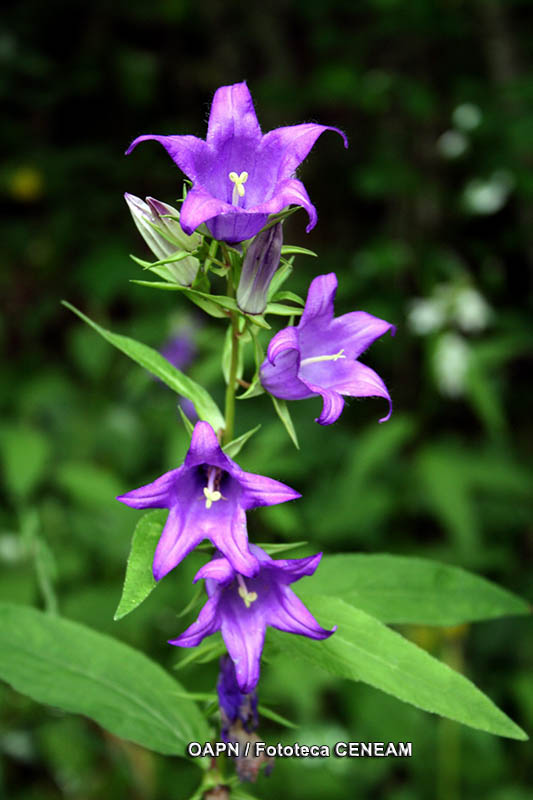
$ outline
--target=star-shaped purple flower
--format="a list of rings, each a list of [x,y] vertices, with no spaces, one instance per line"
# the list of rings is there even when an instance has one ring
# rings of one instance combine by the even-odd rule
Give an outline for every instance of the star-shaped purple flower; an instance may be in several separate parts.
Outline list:
[[[260,661],[266,627],[271,626],[283,631],[302,635],[315,639],[327,639],[336,629],[330,631],[323,629],[288,585],[314,573],[321,558],[322,553],[302,559],[273,560],[258,546],[250,544],[250,549],[261,566],[255,577],[245,580],[227,559],[218,555],[200,569],[194,580],[206,579],[206,588],[209,598],[195,622],[182,634],[169,644],[185,647],[196,647],[206,637],[220,630],[230,656],[234,664],[239,688],[242,693],[251,693],[259,681]]]
[[[200,224],[206,222],[213,238],[230,243],[237,243],[253,237],[266,223],[268,215],[279,212],[290,205],[303,206],[309,215],[308,233],[316,224],[317,214],[302,183],[294,177],[295,170],[308,154],[318,137],[326,130],[334,130],[342,136],[347,147],[346,136],[336,128],[309,123],[279,128],[263,135],[256,116],[251,96],[246,83],[220,87],[215,93],[211,107],[206,140],[189,135],[143,135],[136,138],[125,153],[130,153],[139,142],[154,139],[162,144],[178,166],[193,183],[180,211],[180,224],[186,233],[191,234]]]
[[[391,399],[384,383],[374,370],[356,360],[375,340],[389,330],[394,334],[395,328],[389,323],[362,311],[351,312],[334,319],[334,299],[337,287],[337,279],[334,273],[316,277],[311,283],[304,310],[298,326],[289,326],[277,333],[269,343],[267,357],[261,366],[261,383],[269,393],[281,399],[296,400],[321,395],[323,399],[323,409],[316,421],[324,426],[337,421],[344,407],[344,395],[359,397],[379,396],[389,401],[389,412],[380,422],[389,419],[392,410]]]
[[[198,421],[194,429],[190,447],[182,466],[166,473],[151,483],[118,497],[119,501],[135,509],[154,508],[168,508],[170,512],[155,552],[152,572],[158,581],[177,565],[202,539],[209,539],[218,550],[226,556],[233,568],[248,577],[257,573],[259,566],[257,559],[249,550],[246,523],[246,511],[261,506],[275,505],[302,496],[284,484],[269,478],[244,471],[223,452],[212,427],[206,421]]]

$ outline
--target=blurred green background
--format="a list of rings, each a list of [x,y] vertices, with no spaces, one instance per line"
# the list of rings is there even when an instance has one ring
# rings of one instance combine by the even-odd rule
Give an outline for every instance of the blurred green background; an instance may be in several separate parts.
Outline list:
[[[179,0],[75,3],[22,0],[5,11],[0,38],[0,88],[6,119],[0,134],[7,157],[0,168],[2,353],[0,445],[3,464],[0,521],[0,600],[55,606],[62,614],[130,642],[171,668],[182,654],[165,643],[192,620],[175,617],[192,596],[191,579],[200,557],[194,556],[169,575],[139,611],[114,624],[131,534],[139,514],[116,503],[115,495],[146,482],[179,463],[188,445],[173,393],[115,351],[59,305],[65,297],[99,321],[159,348],[175,333],[193,340],[197,353],[187,369],[222,401],[224,391],[217,359],[224,331],[218,320],[204,320],[180,297],[127,284],[141,274],[127,253],[147,256],[122,197],[124,191],[173,203],[181,194],[181,175],[160,146],[146,143],[126,159],[123,150],[141,132],[204,134],[210,101],[216,86],[248,79],[263,130],[309,120],[340,126],[351,141],[347,152],[335,135],[324,134],[300,172],[318,211],[320,224],[307,236],[303,211],[286,224],[286,241],[317,250],[320,259],[299,257],[291,288],[304,294],[313,276],[334,270],[339,278],[337,314],[361,308],[397,324],[398,334],[376,342],[362,360],[380,372],[396,406],[391,422],[377,425],[386,408],[382,400],[350,401],[339,423],[327,429],[314,425],[318,399],[291,405],[302,448],[297,454],[265,397],[239,404],[238,434],[263,421],[261,432],[241,454],[242,467],[281,479],[304,493],[301,501],[251,514],[249,532],[253,541],[311,540],[315,549],[422,555],[466,567],[531,598],[531,474],[533,389],[526,359],[531,352],[531,270],[533,258],[533,76],[531,72],[533,6],[525,0],[351,0],[255,3]],[[259,797],[526,800],[533,784],[529,743],[502,740],[430,716],[363,685],[348,684],[279,657],[263,667],[260,700],[299,725],[295,732],[266,722],[259,733],[270,742],[413,741],[412,760],[279,760],[272,775],[249,790]],[[91,722],[37,704],[0,686],[0,796],[14,800],[153,800],[189,797],[201,774],[185,761],[157,756],[108,735]],[[527,731],[533,725],[532,639],[528,620],[516,618],[449,630],[410,627],[402,632],[470,677]],[[184,668],[177,676],[193,691],[211,691],[216,677],[215,663]]]

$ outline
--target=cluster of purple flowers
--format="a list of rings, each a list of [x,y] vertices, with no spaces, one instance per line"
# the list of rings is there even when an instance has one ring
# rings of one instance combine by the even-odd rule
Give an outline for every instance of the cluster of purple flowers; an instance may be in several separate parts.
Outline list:
[[[324,630],[294,593],[290,584],[316,571],[322,554],[300,559],[274,559],[248,540],[246,512],[258,507],[274,505],[301,497],[295,490],[271,478],[243,471],[222,449],[214,429],[206,422],[198,421],[194,429],[191,444],[183,465],[117,499],[135,509],[166,508],[170,510],[154,556],[153,573],[158,581],[177,565],[201,540],[208,539],[216,549],[212,559],[199,570],[194,581],[204,579],[208,599],[195,622],[170,644],[194,648],[206,637],[220,630],[229,654],[222,663],[219,691],[225,735],[238,720],[249,732],[256,722],[255,689],[259,679],[261,655],[267,626],[317,639],[327,639],[335,630]],[[262,313],[266,307],[268,287],[281,258],[282,224],[264,228],[270,215],[295,204],[304,208],[309,216],[308,232],[316,223],[317,213],[295,171],[324,130],[332,130],[347,138],[337,129],[311,123],[280,128],[262,135],[246,83],[218,88],[212,104],[206,140],[191,136],[143,135],[134,140],[127,152],[146,139],[158,140],[193,184],[180,210],[178,223],[189,237],[204,223],[212,238],[237,246],[248,240],[236,300],[246,313]],[[379,375],[358,360],[362,352],[387,331],[395,332],[391,324],[360,310],[334,318],[334,301],[338,278],[332,272],[312,280],[299,325],[284,328],[272,338],[259,374],[263,388],[276,397],[292,401],[320,395],[324,408],[316,421],[324,426],[336,421],[344,408],[344,396],[385,398],[391,414],[391,398]],[[151,238],[162,207],[149,198],[149,205],[137,200],[134,207],[147,217],[139,225]]]

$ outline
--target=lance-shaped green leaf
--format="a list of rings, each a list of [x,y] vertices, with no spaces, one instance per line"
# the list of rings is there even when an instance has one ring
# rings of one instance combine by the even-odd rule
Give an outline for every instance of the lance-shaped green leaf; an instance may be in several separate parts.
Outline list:
[[[121,598],[113,619],[118,621],[135,609],[145,600],[157,585],[152,572],[152,566],[155,550],[169,512],[162,509],[149,512],[138,521],[134,533],[130,553],[128,559],[124,584]]]
[[[274,643],[282,649],[285,655],[299,657],[337,676],[364,682],[415,706],[492,734],[522,740],[527,739],[527,735],[469,680],[386,626],[378,620],[338,598],[299,593],[305,604],[324,628],[332,628],[335,624],[339,628],[329,639],[320,642],[272,631]]]
[[[224,419],[217,405],[206,390],[167,361],[162,355],[152,348],[129,337],[113,333],[99,325],[69,303],[63,300],[63,304],[89,325],[105,339],[136,362],[156,376],[169,387],[179,394],[189,399],[194,405],[200,419],[209,422],[216,431],[225,425]]]
[[[184,689],[178,682],[157,664],[135,649],[84,626],[28,607],[0,603],[0,677],[18,691],[40,702],[89,717],[113,734],[160,753],[170,755],[184,755],[188,741],[207,741],[210,736],[205,722],[195,703],[176,694]]]
[[[252,315],[246,314],[238,307],[234,298],[223,295],[216,295],[204,293],[190,288],[181,286],[176,283],[167,282],[147,281],[134,279],[129,282],[142,286],[158,289],[165,291],[178,291],[184,294],[195,303],[206,310],[210,314],[221,318],[229,316],[226,312],[233,311],[244,317],[259,327],[266,329],[271,329],[271,326],[267,323],[262,315]],[[215,313],[209,310],[214,306],[219,308]],[[284,314],[282,310],[275,313]],[[276,306],[279,304],[271,304]]]
[[[530,605],[523,599],[487,580],[459,568],[425,559],[381,554],[339,554],[324,557],[314,577],[303,580],[301,585],[305,592],[333,595],[342,599],[387,623],[438,625],[453,625],[511,615],[532,613]]]
[[[296,448],[299,449],[299,445],[297,436],[292,419],[285,400],[280,399],[271,395],[271,398],[275,409],[288,434]]]

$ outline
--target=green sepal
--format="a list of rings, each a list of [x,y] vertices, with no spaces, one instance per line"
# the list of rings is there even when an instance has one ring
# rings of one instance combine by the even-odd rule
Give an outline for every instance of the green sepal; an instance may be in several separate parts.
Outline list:
[[[303,312],[303,308],[296,308],[293,306],[289,306],[275,302],[269,302],[264,313],[267,314],[272,314],[278,316],[300,316]]]
[[[227,652],[226,647],[219,632],[203,640],[201,644],[194,648],[189,649],[187,653],[173,666],[174,670],[178,671],[194,663],[203,664],[218,658]]]
[[[271,300],[275,296],[282,286],[290,277],[293,271],[293,267],[292,263],[285,261],[279,268],[274,275],[268,291],[268,300]]]
[[[222,447],[223,451],[232,459],[236,457],[244,445],[254,434],[258,432],[262,425],[258,424],[257,426],[231,441]]]
[[[264,550],[269,555],[278,555],[292,550],[299,549],[308,545],[308,541],[298,541],[300,542],[284,543],[258,543],[257,546]]]
[[[288,434],[296,448],[300,449],[296,432],[286,401],[270,395],[275,409]]]
[[[318,257],[317,253],[308,249],[301,247],[287,244],[282,246],[281,250],[281,254],[284,255],[298,254],[311,256],[314,257]]]
[[[305,300],[295,293],[291,291],[280,291],[275,294],[272,299],[273,302],[276,302],[284,300],[291,301],[300,305],[303,306],[305,305]]]
[[[191,438],[194,430],[194,425],[184,412],[179,402],[178,403],[178,410],[181,417],[183,423]]]

